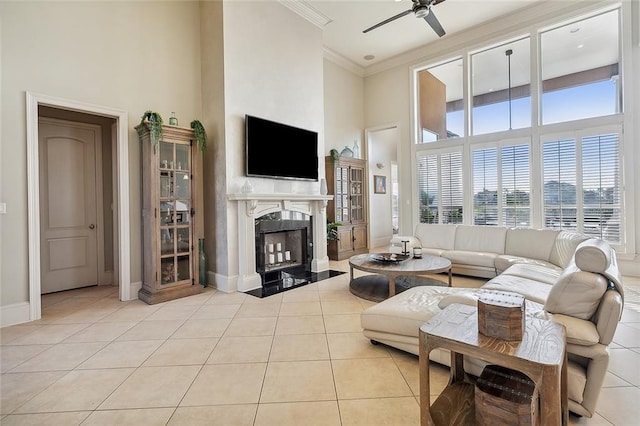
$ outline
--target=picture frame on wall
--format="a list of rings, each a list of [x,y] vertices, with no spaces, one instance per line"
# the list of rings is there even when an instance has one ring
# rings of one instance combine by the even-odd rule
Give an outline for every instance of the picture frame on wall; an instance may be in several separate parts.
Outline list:
[[[386,176],[376,175],[374,175],[374,193],[379,194],[386,194]]]

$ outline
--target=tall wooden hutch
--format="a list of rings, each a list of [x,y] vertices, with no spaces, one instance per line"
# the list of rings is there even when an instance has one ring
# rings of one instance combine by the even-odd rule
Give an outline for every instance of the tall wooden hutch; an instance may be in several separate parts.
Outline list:
[[[138,294],[139,298],[149,304],[153,304],[202,292],[202,287],[199,282],[198,267],[198,239],[202,234],[202,214],[201,183],[202,156],[196,145],[193,129],[164,125],[162,139],[155,148],[151,141],[148,126],[144,129],[142,137],[142,183],[143,275],[143,284]]]
[[[329,258],[333,260],[341,260],[346,259],[354,255],[368,252],[368,225],[366,164],[365,160],[347,157],[340,157],[337,161],[328,155],[325,159],[325,170],[328,192],[335,197],[329,202],[327,208],[327,219],[331,222],[337,222],[341,224],[337,229],[338,239],[334,241],[329,241],[327,249]]]

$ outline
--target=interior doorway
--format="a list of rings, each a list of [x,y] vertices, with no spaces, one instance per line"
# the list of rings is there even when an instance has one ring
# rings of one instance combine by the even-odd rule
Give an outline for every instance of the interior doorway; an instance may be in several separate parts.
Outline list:
[[[112,284],[113,234],[104,232],[105,215],[113,221],[111,213],[104,210],[103,205],[110,206],[112,197],[111,185],[105,185],[111,175],[110,149],[109,138],[103,143],[103,127],[109,133],[115,119],[104,119],[104,125],[91,123],[95,117],[47,107],[39,107],[39,159],[41,271],[41,294],[44,294],[96,285]],[[68,116],[69,120],[48,118],[55,115]],[[103,161],[103,144],[107,157]],[[110,272],[110,279],[105,279],[106,272]]]
[[[369,217],[369,240],[372,247],[386,247],[399,227],[394,221],[394,206],[396,213],[396,223],[399,212],[398,198],[400,190],[397,185],[397,170],[400,133],[398,126],[394,124],[365,130],[365,136],[367,144],[369,179],[369,211],[377,213]],[[384,191],[374,187],[375,182],[384,182]],[[392,174],[396,170],[396,175]]]
[[[119,300],[128,300],[137,298],[137,291],[131,290],[130,265],[129,170],[128,137],[128,113],[121,110],[27,92],[26,97],[27,132],[27,171],[29,260],[29,320],[41,319],[41,295],[42,291],[41,272],[41,237],[40,199],[41,195],[40,168],[41,158],[39,148],[39,121],[43,112],[48,110],[50,114],[75,115],[98,121],[102,120],[109,127],[110,167],[112,174],[108,191],[111,197],[111,202],[101,210],[111,211],[111,220],[103,220],[103,228],[108,228],[105,224],[109,221],[112,238],[112,247],[108,250],[113,258],[113,270],[111,278],[103,277],[103,281],[109,280],[114,284],[119,286]]]

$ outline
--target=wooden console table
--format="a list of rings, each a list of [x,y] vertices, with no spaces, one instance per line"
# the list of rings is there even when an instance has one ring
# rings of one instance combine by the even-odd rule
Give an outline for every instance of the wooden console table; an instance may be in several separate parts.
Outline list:
[[[550,321],[526,317],[525,330],[521,341],[507,341],[482,335],[478,332],[477,309],[471,305],[451,304],[419,328],[420,388],[421,426],[434,425],[430,409],[429,354],[435,348],[449,349],[451,353],[451,375],[449,387],[464,380],[463,355],[468,355],[491,364],[496,364],[519,371],[527,375],[536,385],[539,391],[540,399],[539,421],[541,425],[566,425],[568,421],[566,339],[564,326]]]

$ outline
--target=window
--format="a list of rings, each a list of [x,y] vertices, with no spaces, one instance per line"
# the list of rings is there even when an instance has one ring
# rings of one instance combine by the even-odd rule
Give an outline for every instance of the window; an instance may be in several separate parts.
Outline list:
[[[545,226],[557,229],[574,229],[593,237],[601,238],[612,244],[621,244],[621,195],[619,153],[619,134],[613,133],[547,141],[543,144],[544,194],[543,200],[544,220]]]
[[[447,152],[437,152],[419,153],[417,166],[419,199],[419,219],[421,223],[462,223],[463,203],[462,172],[462,151],[449,151]]]
[[[614,114],[620,111],[619,62],[619,10],[614,10],[599,15],[578,21],[541,33],[540,37],[541,49],[542,91],[541,105],[542,115],[542,125]]]
[[[439,140],[464,136],[463,77],[462,59],[458,59],[417,72],[419,101],[418,107],[419,113],[419,138],[418,143],[427,143]]]
[[[530,67],[530,41],[528,37],[476,53],[471,56],[473,103],[472,116],[473,120],[472,133],[476,135],[521,128],[531,127]]]
[[[473,189],[473,224],[478,225],[496,225],[516,227],[527,227],[531,225],[530,190],[530,148],[528,143],[476,149],[472,151]]]

